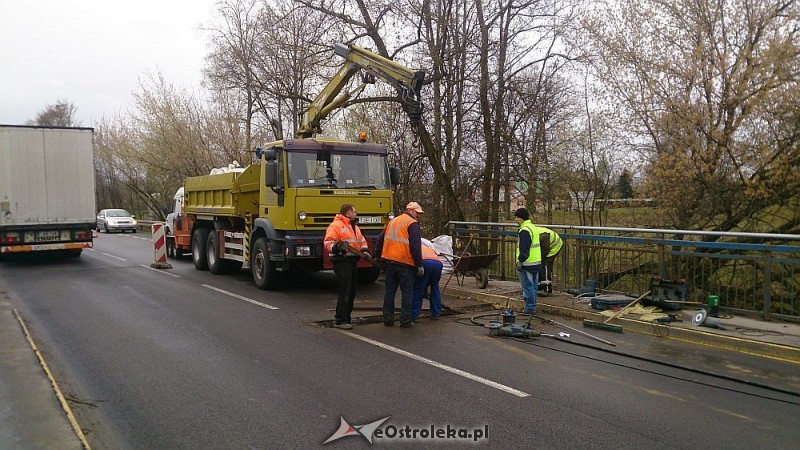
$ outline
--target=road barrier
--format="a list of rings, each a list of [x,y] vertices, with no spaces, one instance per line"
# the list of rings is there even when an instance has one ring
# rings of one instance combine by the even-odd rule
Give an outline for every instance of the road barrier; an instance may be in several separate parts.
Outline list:
[[[166,247],[165,224],[162,222],[157,222],[152,224],[152,236],[155,258],[155,262],[150,266],[156,268],[171,268],[171,265],[167,262]]]

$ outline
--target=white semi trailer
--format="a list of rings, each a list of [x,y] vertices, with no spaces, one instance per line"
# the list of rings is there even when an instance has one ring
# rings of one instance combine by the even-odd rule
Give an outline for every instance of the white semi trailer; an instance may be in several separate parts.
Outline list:
[[[95,225],[95,212],[94,140],[92,128],[78,128],[0,125],[0,255],[30,252],[56,251],[79,257],[84,248],[91,248],[93,244],[93,229]]]

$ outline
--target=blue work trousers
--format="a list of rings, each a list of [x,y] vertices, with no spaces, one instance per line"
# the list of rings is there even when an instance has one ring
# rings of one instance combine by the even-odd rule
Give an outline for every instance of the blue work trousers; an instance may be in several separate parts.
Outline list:
[[[414,319],[418,318],[421,312],[424,292],[429,285],[431,287],[430,298],[430,311],[432,317],[440,317],[441,313],[441,294],[439,284],[442,274],[443,264],[441,261],[425,259],[423,261],[424,275],[415,279],[414,291],[412,307],[412,315]]]
[[[524,298],[525,304],[523,312],[528,313],[535,313],[537,301],[539,266],[533,266],[523,267],[523,269],[519,271],[519,276]]]
[[[407,326],[411,324],[412,320],[412,306],[414,282],[416,272],[416,268],[396,263],[387,263],[385,270],[385,291],[382,312],[382,317],[384,324],[389,325],[394,323],[395,295],[399,286],[401,293],[401,307],[400,322],[401,326]]]

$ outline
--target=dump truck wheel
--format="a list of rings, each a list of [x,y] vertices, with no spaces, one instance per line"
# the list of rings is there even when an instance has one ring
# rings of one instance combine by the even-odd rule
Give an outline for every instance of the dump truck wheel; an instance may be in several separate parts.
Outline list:
[[[209,233],[206,245],[206,252],[209,271],[214,274],[219,274],[223,273],[223,262],[220,258],[219,253],[219,237],[216,231],[214,231]]]
[[[208,270],[208,264],[206,250],[206,246],[208,238],[209,230],[205,228],[199,228],[194,231],[192,238],[192,256],[195,267],[198,270]]]
[[[277,288],[280,283],[279,273],[274,262],[270,261],[268,249],[268,240],[262,236],[255,242],[253,251],[251,257],[251,268],[254,281],[257,287],[264,290],[272,290]]]

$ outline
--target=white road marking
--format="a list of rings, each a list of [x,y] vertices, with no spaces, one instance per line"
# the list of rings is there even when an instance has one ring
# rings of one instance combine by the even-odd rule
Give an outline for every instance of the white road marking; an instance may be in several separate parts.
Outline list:
[[[139,266],[155,271],[155,272],[160,273],[173,277],[177,278],[181,278],[181,276],[179,275],[174,274],[162,269],[157,269],[143,264]]]
[[[102,254],[118,260],[121,261],[128,261],[127,259],[117,256],[104,252],[102,252]]]
[[[202,286],[221,293],[229,296],[235,298],[245,301],[249,303],[269,309],[274,310],[278,310],[279,308],[274,306],[259,302],[237,294],[218,288],[209,285],[203,284]]]
[[[341,332],[361,341],[365,342],[415,360],[469,379],[522,398],[530,396],[529,394],[510,387],[464,371],[426,358],[384,343],[379,342],[348,331],[341,331]]]

